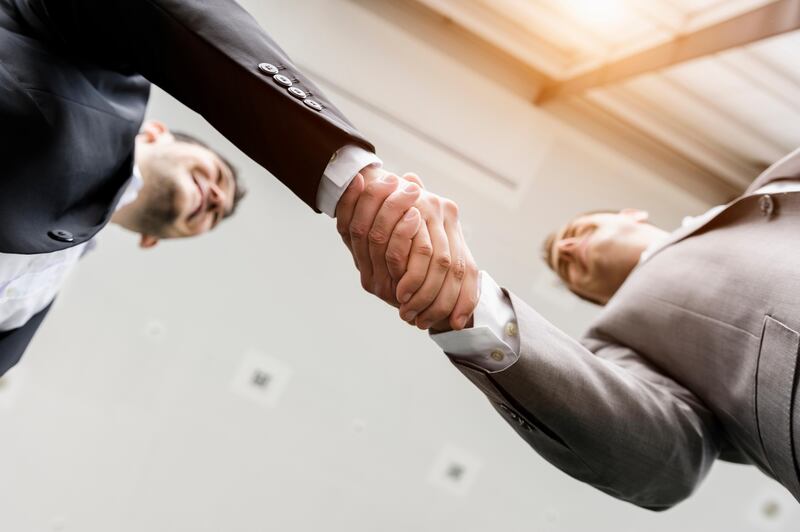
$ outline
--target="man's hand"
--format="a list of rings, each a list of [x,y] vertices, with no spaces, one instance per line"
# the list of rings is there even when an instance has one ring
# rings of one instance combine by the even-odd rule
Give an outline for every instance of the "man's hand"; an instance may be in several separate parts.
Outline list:
[[[355,178],[337,205],[337,229],[353,255],[361,276],[362,287],[400,309],[401,318],[425,330],[435,324],[440,328],[462,329],[474,311],[478,298],[478,270],[464,240],[455,203],[424,190],[418,177],[408,173],[401,179],[380,169],[368,168]]]
[[[365,171],[366,179],[359,173],[340,199],[336,209],[337,221],[337,229],[353,256],[356,266],[360,270],[362,287],[392,305],[399,306],[385,261],[375,249],[386,244],[399,219],[407,213],[419,198],[421,191],[420,187],[413,183],[401,182],[397,176],[375,168],[369,173]],[[409,219],[398,227],[398,238],[410,241],[418,231],[420,218],[414,208]],[[397,215],[391,228],[385,235],[380,227],[373,229],[373,222],[382,205],[387,205],[388,209]]]

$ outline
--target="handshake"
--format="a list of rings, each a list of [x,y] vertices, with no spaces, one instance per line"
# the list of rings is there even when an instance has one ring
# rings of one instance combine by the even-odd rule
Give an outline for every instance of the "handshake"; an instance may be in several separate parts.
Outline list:
[[[420,179],[414,174],[405,174],[401,178],[378,167],[367,167],[358,174],[341,197],[336,208],[337,230],[352,254],[364,289],[398,309],[401,319],[424,330],[460,330],[469,324],[479,299],[479,278],[477,266],[465,242],[458,216],[458,207],[454,202],[426,191]]]

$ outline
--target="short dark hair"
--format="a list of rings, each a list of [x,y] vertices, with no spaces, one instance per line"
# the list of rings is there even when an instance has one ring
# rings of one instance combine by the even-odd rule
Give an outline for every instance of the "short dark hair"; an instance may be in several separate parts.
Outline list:
[[[182,142],[199,146],[205,148],[213,153],[230,169],[234,182],[235,187],[233,201],[231,210],[224,215],[224,219],[233,215],[239,202],[246,194],[247,190],[243,183],[239,177],[238,169],[226,158],[216,150],[212,148],[206,143],[194,136],[184,132],[176,131],[172,131],[171,134],[177,142]]]

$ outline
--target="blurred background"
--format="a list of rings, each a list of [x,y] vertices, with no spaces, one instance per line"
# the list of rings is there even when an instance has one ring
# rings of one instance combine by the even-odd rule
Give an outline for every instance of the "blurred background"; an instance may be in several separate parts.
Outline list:
[[[424,334],[400,322],[394,310],[361,291],[358,276],[331,220],[310,210],[191,111],[155,88],[148,116],[208,140],[239,166],[251,192],[236,216],[207,237],[140,250],[135,236],[110,225],[76,270],[21,364],[0,381],[0,528],[4,531],[154,532],[347,531],[571,531],[614,532],[795,531],[800,529],[800,510],[785,490],[752,468],[718,463],[694,497],[665,513],[652,513],[613,499],[566,476],[533,453]],[[479,266],[568,333],[578,336],[598,310],[562,289],[538,257],[544,235],[574,214],[588,209],[640,207],[665,229],[737,195],[762,169],[800,144],[799,1],[749,0],[248,0],[241,2],[376,146],[388,169],[419,172],[428,188],[460,203],[467,238]],[[259,101],[219,101],[220,106],[259,106]]]

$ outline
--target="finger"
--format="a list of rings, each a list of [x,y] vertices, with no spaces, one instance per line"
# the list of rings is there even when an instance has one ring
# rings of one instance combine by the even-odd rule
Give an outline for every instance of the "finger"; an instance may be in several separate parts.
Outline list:
[[[465,246],[466,254],[466,270],[458,299],[454,308],[450,316],[450,326],[455,330],[463,329],[469,319],[474,313],[480,298],[480,273],[469,249]]]
[[[403,216],[419,197],[421,190],[418,185],[411,183],[406,183],[401,187],[394,191],[381,205],[368,236],[369,244],[368,248],[372,269],[373,293],[385,301],[395,304],[397,299],[391,289],[392,280],[386,262],[386,254],[389,242],[396,226]]]
[[[386,249],[385,260],[390,276],[393,282],[394,294],[396,294],[396,289],[397,283],[402,277],[405,272],[407,267],[413,239],[419,229],[421,221],[421,216],[419,212],[415,207],[411,207],[406,213],[401,221],[397,223],[392,234]]]
[[[442,219],[438,217],[428,221],[427,225],[433,249],[433,254],[423,284],[414,294],[408,302],[401,306],[404,311],[418,315],[432,304],[441,289],[451,264],[450,247]]]
[[[349,227],[351,247],[354,254],[357,266],[361,274],[362,287],[372,293],[372,270],[369,249],[368,235],[372,227],[376,214],[385,200],[398,186],[398,177],[389,173],[380,178],[367,184],[358,199]]]
[[[405,322],[409,325],[417,329],[415,319],[409,320],[405,320],[402,315],[402,311],[398,311],[401,320]]]
[[[432,304],[417,316],[417,325],[422,329],[428,329],[434,324],[450,317],[458,299],[466,270],[466,258],[465,247],[456,215],[456,209],[454,205],[446,208],[452,212],[446,213],[444,225],[450,247],[451,263],[442,285]]]
[[[349,227],[358,199],[364,188],[364,181],[363,176],[359,173],[354,178],[339,200],[336,207],[335,213],[337,230],[346,246],[351,249]]]
[[[417,233],[413,238],[406,271],[398,283],[396,291],[398,301],[402,304],[408,302],[424,283],[433,253],[433,249],[427,225],[422,219]],[[410,314],[407,307],[402,307],[401,317],[406,321],[414,322],[417,313]]]
[[[405,173],[402,177],[407,181],[409,181],[415,183],[424,189],[425,188],[423,183],[421,179],[417,174],[410,172],[409,173]]]

